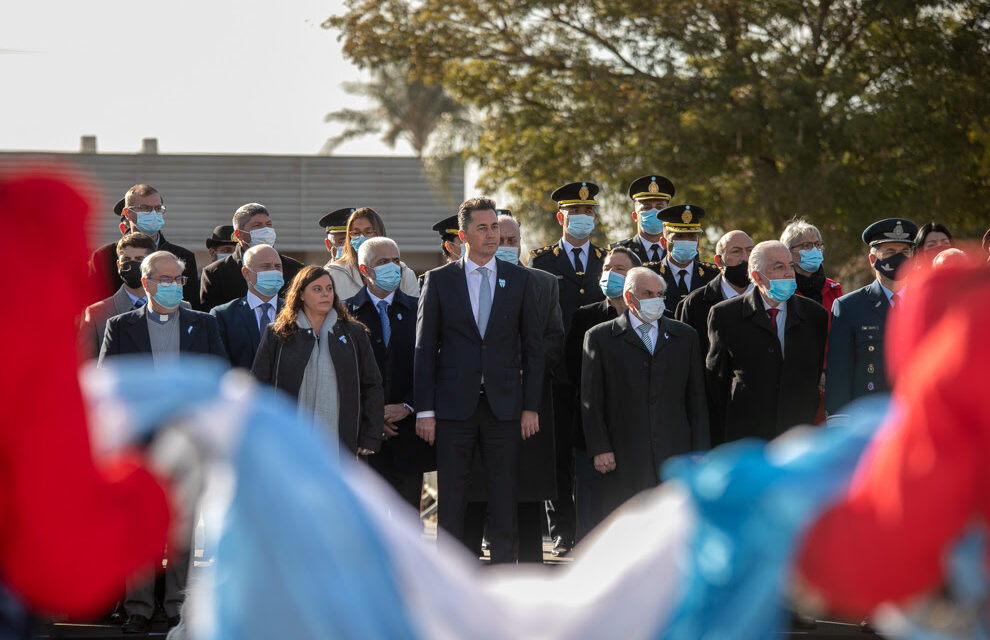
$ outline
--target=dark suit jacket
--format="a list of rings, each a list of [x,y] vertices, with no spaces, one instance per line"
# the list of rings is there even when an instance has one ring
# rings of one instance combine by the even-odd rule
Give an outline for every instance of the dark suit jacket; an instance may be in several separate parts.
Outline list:
[[[541,390],[544,370],[542,335],[533,281],[526,269],[496,259],[496,283],[493,301],[485,336],[480,335],[471,305],[463,259],[427,272],[418,305],[415,363],[415,407],[417,411],[434,411],[438,420],[468,420],[474,413],[478,404],[482,377],[493,414],[500,421],[519,420],[522,410],[539,411],[542,400]]]
[[[629,249],[635,253],[642,263],[647,263],[652,261],[652,257],[648,252],[642,241],[641,237],[638,233],[631,238],[615,242],[608,245],[608,250],[621,246]],[[666,251],[660,246],[658,246],[659,259],[655,262],[661,262],[666,257]]]
[[[146,315],[147,304],[135,310],[110,318],[107,323],[106,333],[99,358],[100,365],[108,357],[129,354],[142,353],[151,354],[152,350]],[[226,359],[226,355],[220,335],[216,319],[208,314],[179,307],[180,353],[212,354]]]
[[[118,289],[123,283],[117,269],[116,241],[102,246],[92,253],[89,265],[89,275],[95,286],[106,295]],[[183,288],[183,299],[189,302],[194,308],[199,309],[199,274],[195,257],[192,251],[180,246],[168,242],[162,232],[159,232],[159,242],[156,250],[168,251],[180,259],[186,264],[183,273],[187,280]]]
[[[247,285],[241,272],[243,264],[242,260],[244,250],[242,246],[238,245],[230,256],[207,265],[203,270],[200,283],[199,298],[200,309],[209,310],[240,297],[245,296],[247,292]],[[278,297],[284,297],[287,288],[303,265],[299,262],[289,257],[279,253],[282,264],[282,271],[285,284],[279,293]]]
[[[830,414],[836,414],[847,404],[858,397],[872,393],[889,391],[890,386],[885,372],[884,339],[890,303],[877,280],[869,285],[841,297],[834,302],[831,311],[831,327],[829,335],[826,376],[825,409]]]
[[[605,299],[598,282],[600,280],[605,251],[601,248],[589,243],[589,252],[583,275],[577,275],[571,262],[571,257],[566,254],[562,239],[554,244],[532,251],[530,266],[552,274],[558,279],[561,313],[565,331],[570,327],[571,317],[575,310],[582,306]],[[556,384],[577,383],[580,381],[570,381],[557,377]]]
[[[709,392],[725,442],[752,436],[771,440],[795,424],[813,424],[820,401],[819,387],[828,328],[828,313],[814,301],[795,295],[786,302],[785,355],[781,358],[781,348],[758,287],[748,293],[717,304],[711,309],[709,320],[709,350],[706,364],[709,375]]]
[[[601,476],[593,500],[600,518],[637,493],[658,485],[660,465],[671,456],[709,448],[709,429],[702,360],[694,330],[685,324],[664,317],[659,321],[657,345],[651,355],[638,333],[632,329],[628,311],[620,317],[592,328],[585,335],[581,390],[582,419],[589,457],[608,452],[614,452],[617,469]]]
[[[582,375],[583,350],[585,335],[589,329],[602,323],[607,322],[617,317],[617,313],[608,300],[604,300],[581,307],[573,313],[571,326],[567,333],[565,343],[565,364],[568,379],[580,382]],[[586,447],[581,415],[580,402],[580,387],[575,387],[572,400],[573,408],[573,448],[584,451]]]
[[[413,390],[413,372],[418,299],[396,289],[392,302],[388,308],[390,338],[387,347],[384,342],[380,316],[365,286],[345,304],[354,317],[368,328],[371,347],[382,378],[385,405],[406,403],[415,410]],[[421,473],[435,469],[434,449],[415,434],[415,413],[394,425],[398,428],[398,436],[383,441],[381,451],[371,462],[373,466],[387,458],[393,470],[406,473]]]
[[[677,270],[672,270],[666,259],[658,263],[648,263],[643,265],[653,270],[664,278],[666,286],[665,293],[665,315],[673,319],[678,305],[683,297],[678,287],[678,281]],[[689,293],[701,288],[720,275],[718,268],[714,264],[701,261],[697,257],[687,269],[691,272],[691,280]]]
[[[381,377],[372,352],[366,328],[359,323],[338,320],[333,327],[328,346],[335,371],[338,391],[338,438],[355,455],[359,446],[377,452],[381,444],[384,419],[384,404]],[[312,330],[299,330],[282,344],[270,324],[263,335],[252,369],[256,378],[297,398],[316,339]]]
[[[718,275],[702,287],[693,290],[687,296],[683,297],[676,307],[675,316],[678,321],[686,323],[694,328],[698,334],[702,354],[707,354],[709,347],[707,322],[710,309],[716,304],[725,300],[724,294],[722,290],[722,276]]]
[[[209,314],[217,319],[221,337],[230,362],[233,367],[251,369],[260,342],[261,336],[255,311],[250,308],[246,295],[211,309]],[[276,298],[276,314],[281,310],[284,304],[284,299]]]

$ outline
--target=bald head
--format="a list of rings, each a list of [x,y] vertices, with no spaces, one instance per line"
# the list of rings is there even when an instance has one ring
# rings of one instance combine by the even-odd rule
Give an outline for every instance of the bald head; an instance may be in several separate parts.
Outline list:
[[[721,269],[734,266],[747,261],[755,245],[748,234],[740,230],[733,230],[724,234],[718,241],[715,248],[716,264]]]
[[[281,260],[277,251],[269,245],[257,245],[244,252],[243,257],[243,265],[254,271],[263,271],[275,269],[273,265],[278,265],[278,270],[281,270]]]
[[[974,263],[970,256],[962,250],[957,248],[950,248],[939,252],[932,262],[933,268],[960,267],[964,267],[969,266]]]

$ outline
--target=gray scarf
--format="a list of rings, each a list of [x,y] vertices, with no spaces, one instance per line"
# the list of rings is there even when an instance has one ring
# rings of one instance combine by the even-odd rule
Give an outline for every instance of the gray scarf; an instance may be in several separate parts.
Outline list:
[[[313,349],[305,369],[298,397],[300,415],[313,419],[316,423],[325,427],[332,443],[338,444],[339,400],[335,371],[330,353],[329,342],[332,338],[332,329],[337,320],[337,311],[331,310],[324,321],[318,333],[314,332],[316,339]],[[302,330],[312,329],[311,323],[304,313],[298,313],[297,324]]]

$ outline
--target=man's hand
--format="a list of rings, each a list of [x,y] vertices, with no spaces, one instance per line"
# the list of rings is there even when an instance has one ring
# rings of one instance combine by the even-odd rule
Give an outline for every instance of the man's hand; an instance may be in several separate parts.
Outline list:
[[[398,435],[398,431],[396,426],[390,422],[386,420],[384,424],[384,433],[383,435],[384,439],[388,439],[394,437]]]
[[[539,420],[538,413],[534,411],[527,411],[523,410],[521,417],[521,435],[524,440],[536,434],[539,430]]]
[[[395,423],[407,417],[410,413],[409,409],[404,404],[389,404],[384,406],[384,417],[385,421]]]
[[[361,447],[358,447],[357,451],[357,455],[360,456],[365,456],[372,455],[375,453],[373,450]]]
[[[604,474],[615,470],[616,466],[614,454],[613,452],[607,452],[594,456],[593,463],[596,470],[601,473]]]
[[[435,440],[436,420],[434,417],[423,417],[416,420],[416,434],[430,445],[433,445]]]

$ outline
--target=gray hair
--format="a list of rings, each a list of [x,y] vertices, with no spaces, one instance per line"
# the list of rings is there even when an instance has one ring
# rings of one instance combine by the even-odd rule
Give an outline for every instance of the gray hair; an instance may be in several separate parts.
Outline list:
[[[381,236],[369,238],[363,242],[358,251],[358,264],[367,266],[371,266],[377,256],[377,247],[392,246],[399,254],[399,249],[395,241],[390,238]]]
[[[815,226],[802,218],[796,218],[789,222],[782,232],[779,240],[790,250],[791,246],[795,239],[804,235],[812,231],[817,237],[820,243],[822,240],[822,235],[819,229]]]
[[[185,262],[170,252],[162,250],[151,253],[145,257],[141,263],[141,273],[143,278],[149,278],[156,273],[154,265],[159,261],[165,259],[170,259],[176,262],[181,271],[185,272]]]
[[[269,245],[263,244],[251,247],[243,253],[242,262],[243,265],[249,268],[251,263],[253,263],[253,258],[259,253],[267,249],[274,251],[278,255],[277,251]],[[279,262],[281,262],[281,258],[279,255]]]
[[[270,217],[270,213],[264,205],[257,203],[248,203],[240,207],[233,213],[232,224],[236,230],[243,230],[252,217],[256,215],[263,214]]]
[[[512,216],[504,214],[501,214],[497,216],[497,221],[500,226],[506,223],[512,223],[521,233],[521,226],[518,220]]]
[[[628,291],[634,291],[635,287],[641,280],[650,279],[654,279],[660,282],[662,286],[661,294],[665,293],[666,289],[666,283],[662,276],[661,276],[649,268],[640,266],[631,268],[626,274],[623,289],[623,294]]]
[[[782,249],[789,253],[787,246],[781,242],[774,240],[767,240],[759,243],[755,245],[750,255],[748,263],[749,275],[751,282],[756,283],[752,275],[753,272],[765,273],[767,254],[776,249]]]

